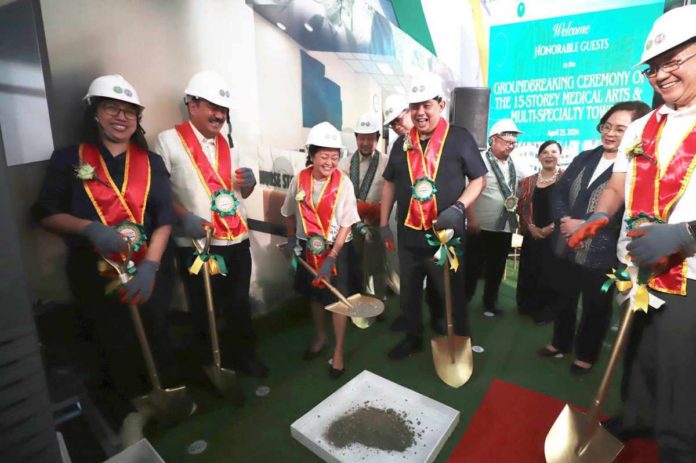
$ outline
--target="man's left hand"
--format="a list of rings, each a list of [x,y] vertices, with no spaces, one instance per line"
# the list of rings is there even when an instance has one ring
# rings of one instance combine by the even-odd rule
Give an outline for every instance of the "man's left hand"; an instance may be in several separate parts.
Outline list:
[[[696,245],[696,242],[689,232],[685,223],[679,223],[675,224],[655,224],[643,226],[628,232],[628,236],[633,240],[627,245],[627,249],[632,260],[637,266],[652,266],[657,264],[669,256],[678,252],[682,252],[687,251],[690,246]]]
[[[250,188],[256,186],[256,180],[253,172],[250,168],[246,167],[242,167],[235,170],[236,180],[236,184],[241,188]]]
[[[447,208],[438,215],[436,227],[439,229],[453,229],[458,234],[463,235],[465,210],[463,204],[459,202]]]
[[[137,271],[134,277],[120,288],[118,292],[121,297],[121,303],[141,304],[147,301],[151,296],[154,286],[155,275],[159,266],[156,262],[148,260],[143,260],[137,267]]]

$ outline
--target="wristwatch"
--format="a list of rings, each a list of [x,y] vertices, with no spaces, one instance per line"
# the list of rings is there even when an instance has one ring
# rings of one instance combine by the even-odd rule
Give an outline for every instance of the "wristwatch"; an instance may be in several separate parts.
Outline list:
[[[460,201],[458,200],[453,204],[453,208],[454,207],[460,211],[463,215],[465,213],[466,209],[465,205]]]

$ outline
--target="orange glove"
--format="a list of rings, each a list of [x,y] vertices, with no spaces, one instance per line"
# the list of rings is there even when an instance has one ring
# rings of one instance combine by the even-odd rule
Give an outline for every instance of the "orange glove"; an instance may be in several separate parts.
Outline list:
[[[609,215],[601,212],[599,213],[594,213],[589,217],[583,223],[573,234],[568,241],[568,246],[574,249],[578,248],[583,241],[594,236],[597,232],[597,231],[606,226],[609,222]]]

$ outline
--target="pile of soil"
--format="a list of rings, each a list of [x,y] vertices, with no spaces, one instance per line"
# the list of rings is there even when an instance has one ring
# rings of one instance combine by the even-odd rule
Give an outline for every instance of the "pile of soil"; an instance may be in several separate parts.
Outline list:
[[[400,413],[391,408],[383,409],[368,405],[366,404],[350,410],[345,414],[332,422],[324,435],[334,447],[342,448],[356,443],[369,447],[387,451],[402,452],[415,444],[415,433],[410,419],[408,420],[405,412]]]

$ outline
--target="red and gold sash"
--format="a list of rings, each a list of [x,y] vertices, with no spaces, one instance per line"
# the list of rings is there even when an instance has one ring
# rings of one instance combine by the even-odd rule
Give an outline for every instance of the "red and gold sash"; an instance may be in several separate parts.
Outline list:
[[[436,220],[438,213],[436,195],[435,182],[444,143],[450,126],[444,118],[440,118],[435,130],[426,147],[425,154],[422,150],[417,129],[413,127],[408,134],[409,148],[406,154],[412,189],[417,187],[417,182],[430,183],[428,188],[432,188],[432,193],[429,198],[422,200],[416,199],[412,194],[404,226],[417,230],[429,230],[432,226],[432,221]]]
[[[79,149],[79,156],[80,164],[88,164],[94,168],[94,179],[88,180],[83,180],[83,186],[102,223],[111,227],[116,227],[125,222],[131,222],[138,225],[143,225],[151,181],[151,172],[149,159],[147,151],[131,143],[125,154],[126,158],[124,179],[120,190],[116,187],[98,147],[91,144],[80,144]],[[130,258],[137,264],[145,255],[148,247],[144,242]]]
[[[233,240],[249,232],[246,222],[239,213],[238,207],[239,201],[233,189],[232,166],[231,154],[227,142],[219,132],[216,139],[216,162],[217,168],[213,167],[208,160],[189,122],[185,122],[175,126],[180,138],[203,185],[211,199],[211,209],[213,228],[213,236],[218,239],[225,240]],[[232,214],[222,215],[216,210],[212,209],[215,195],[220,191],[229,193],[236,205]]]
[[[308,242],[305,252],[306,259],[313,268],[318,270],[329,253],[328,242],[331,221],[334,216],[339,192],[343,178],[339,170],[335,169],[331,176],[323,187],[318,201],[315,205],[312,196],[314,179],[312,175],[313,167],[309,167],[299,172],[297,184],[298,194],[302,199],[298,201],[298,208],[305,234],[307,236]],[[311,244],[313,237],[323,238],[325,246],[322,252],[313,251]]]
[[[692,129],[684,138],[681,144],[671,158],[663,173],[656,153],[656,149],[668,116],[664,114],[658,122],[657,115],[659,110],[655,110],[644,127],[641,140],[643,154],[635,155],[633,165],[633,176],[627,206],[630,217],[636,217],[642,212],[666,222],[687,187],[696,164],[696,131]],[[685,295],[688,269],[684,256],[676,254],[670,256],[663,272],[650,279],[649,286],[658,291],[673,294]]]

